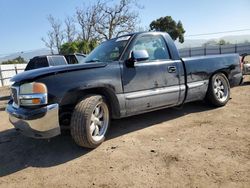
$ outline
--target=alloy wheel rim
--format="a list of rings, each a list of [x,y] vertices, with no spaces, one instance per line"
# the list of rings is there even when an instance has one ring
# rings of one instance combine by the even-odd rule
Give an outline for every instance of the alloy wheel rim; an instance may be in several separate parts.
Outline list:
[[[103,102],[99,102],[95,107],[91,115],[90,124],[90,134],[93,140],[98,142],[99,141],[103,138],[107,130],[109,122],[109,113],[107,105]]]
[[[214,92],[217,98],[220,102],[225,102],[227,100],[229,91],[228,90],[227,84],[225,80],[218,76],[217,76],[214,81]]]

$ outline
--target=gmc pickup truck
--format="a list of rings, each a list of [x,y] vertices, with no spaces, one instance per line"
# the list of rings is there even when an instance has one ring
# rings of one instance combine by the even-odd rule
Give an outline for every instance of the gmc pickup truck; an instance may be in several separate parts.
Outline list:
[[[63,128],[68,127],[74,140],[79,146],[91,148],[95,148],[103,142],[112,118],[121,118],[164,108],[183,105],[185,103],[204,99],[215,107],[225,106],[230,97],[230,87],[239,85],[242,79],[239,58],[237,54],[220,55],[185,58],[181,59],[174,43],[167,33],[157,32],[141,32],[127,35],[112,39],[102,43],[87,56],[83,64],[49,67],[24,72],[13,77],[12,96],[6,109],[10,116],[10,122],[25,135],[36,138],[50,138],[60,134]]]

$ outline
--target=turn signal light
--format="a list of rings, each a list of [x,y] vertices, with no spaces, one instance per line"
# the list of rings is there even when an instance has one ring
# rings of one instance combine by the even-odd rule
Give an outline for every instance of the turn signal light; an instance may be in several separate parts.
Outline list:
[[[37,98],[33,99],[32,100],[32,104],[41,104],[41,100]]]
[[[47,86],[46,88],[45,84],[41,83],[36,83],[36,81],[33,85],[33,93],[47,93]]]

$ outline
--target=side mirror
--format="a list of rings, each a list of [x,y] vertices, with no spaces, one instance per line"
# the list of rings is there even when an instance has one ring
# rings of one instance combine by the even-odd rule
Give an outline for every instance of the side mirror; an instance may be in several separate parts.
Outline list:
[[[134,67],[136,62],[148,60],[149,59],[149,55],[147,51],[145,50],[135,50],[131,52],[131,58],[130,58],[126,61],[126,65],[129,67]]]

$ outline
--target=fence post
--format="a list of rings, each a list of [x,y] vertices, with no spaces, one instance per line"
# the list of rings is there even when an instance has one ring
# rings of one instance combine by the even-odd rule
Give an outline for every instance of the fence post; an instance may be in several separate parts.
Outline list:
[[[204,50],[204,56],[206,56],[206,45],[205,43]]]
[[[17,74],[17,69],[16,64],[14,65],[15,69],[15,74]]]
[[[237,53],[237,42],[235,45],[235,53]]]
[[[219,54],[222,54],[221,47],[221,45],[219,45]]]
[[[189,57],[191,57],[191,47],[189,47]]]
[[[0,68],[0,75],[1,85],[4,86],[4,82],[2,74],[1,65]]]

